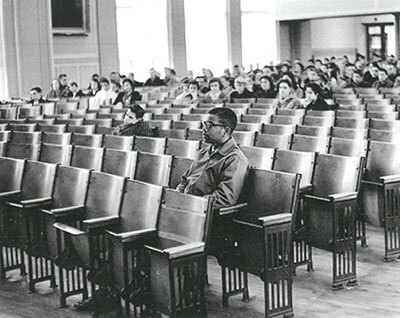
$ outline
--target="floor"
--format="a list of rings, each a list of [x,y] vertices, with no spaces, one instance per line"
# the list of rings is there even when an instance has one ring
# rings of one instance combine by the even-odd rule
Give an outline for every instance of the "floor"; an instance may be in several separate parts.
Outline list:
[[[367,232],[368,247],[358,249],[357,263],[358,269],[358,286],[337,291],[331,291],[331,254],[317,249],[313,249],[315,272],[307,272],[304,267],[297,270],[297,275],[294,280],[294,311],[296,317],[342,317],[400,317],[400,260],[388,263],[383,262],[383,231],[379,229],[368,227]],[[58,292],[49,288],[46,282],[37,285],[37,293],[28,295],[26,278],[21,278],[15,270],[9,273],[6,281],[0,282],[0,317],[44,317],[48,318],[57,317],[90,317],[90,314],[76,313],[70,306],[80,298],[77,297],[70,299],[68,308],[58,309]],[[211,284],[206,290],[209,317],[264,317],[263,285],[258,277],[250,277],[250,303],[242,302],[240,296],[231,298],[229,309],[224,309],[221,305],[221,291],[220,270],[218,265],[214,259],[209,259],[209,277]],[[115,317],[110,314],[103,317]]]

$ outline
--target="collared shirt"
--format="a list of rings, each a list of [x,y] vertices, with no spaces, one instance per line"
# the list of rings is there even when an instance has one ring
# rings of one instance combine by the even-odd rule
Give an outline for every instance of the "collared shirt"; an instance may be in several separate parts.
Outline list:
[[[249,168],[249,162],[232,137],[221,146],[213,151],[212,146],[202,149],[198,152],[197,157],[193,162],[191,166],[184,174],[180,183],[177,188],[181,192],[200,196],[209,195],[213,195],[215,199],[214,208],[218,208],[230,206],[236,204],[242,191]]]
[[[144,136],[151,137],[153,136],[153,132],[151,126],[150,128],[149,122],[145,121],[142,119],[133,124],[125,125],[127,124],[121,124],[114,128],[112,132],[113,135],[126,136]]]

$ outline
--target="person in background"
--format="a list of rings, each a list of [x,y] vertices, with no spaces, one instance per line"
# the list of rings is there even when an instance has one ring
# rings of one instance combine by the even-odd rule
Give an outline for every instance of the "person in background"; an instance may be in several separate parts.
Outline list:
[[[120,83],[120,74],[118,72],[114,71],[112,71],[109,76],[109,79],[112,84],[112,82],[119,83]]]
[[[60,85],[61,92],[64,93],[65,90],[69,90],[68,83],[67,75],[65,74],[60,74],[58,77],[58,78]]]
[[[193,73],[194,72],[190,70],[186,73],[188,74],[183,78],[182,77],[181,82],[188,82],[193,80],[194,78]]]
[[[225,95],[229,96],[234,89],[233,86],[233,81],[230,77],[224,76],[223,75],[220,79],[221,83],[222,83],[223,87],[222,91],[226,94]]]
[[[368,71],[364,73],[364,77],[363,78],[364,82],[368,83],[368,87],[372,87],[375,81],[379,80],[378,79],[379,65],[378,67],[377,63],[371,63],[370,62]]]
[[[151,68],[150,71],[150,78],[145,82],[144,86],[164,86],[165,84],[163,80],[161,80],[159,73],[153,68]]]
[[[260,86],[256,84],[255,83],[255,77],[254,75],[250,75],[246,77],[246,87],[251,93],[256,94],[256,91],[259,90]]]
[[[112,132],[113,135],[126,136],[142,136],[153,137],[153,130],[150,126],[149,122],[143,120],[143,115],[144,117],[145,112],[141,106],[137,105],[132,105],[126,113],[124,118],[124,122],[120,125],[116,126]]]
[[[178,104],[182,104],[187,103],[187,102],[189,98],[186,98],[186,96],[190,94],[191,96],[190,103],[194,103],[198,102],[200,96],[199,95],[199,89],[200,87],[198,82],[194,80],[188,83],[188,90],[185,91],[176,97],[175,102]]]
[[[210,90],[210,91],[205,94],[201,101],[203,103],[220,103],[229,102],[229,97],[222,91],[223,87],[222,83],[221,82],[218,78],[211,78],[209,82]]]
[[[260,79],[260,85],[256,91],[255,92],[256,97],[261,98],[274,98],[276,97],[276,93],[274,84],[271,77],[267,76],[268,75],[263,75]]]
[[[111,90],[109,80],[106,78],[101,78],[100,80],[101,90],[96,93],[92,106],[92,109],[96,109],[100,108],[100,105],[112,105],[116,98],[117,98],[117,94]]]
[[[164,68],[165,74],[164,83],[168,86],[173,85],[177,83],[178,83],[178,81],[176,77],[176,73],[175,70],[167,67]]]
[[[235,79],[235,89],[230,95],[231,102],[233,102],[234,99],[247,98],[254,98],[255,96],[254,94],[247,90],[246,85],[247,83],[245,78],[239,77]]]
[[[132,82],[134,87],[141,87],[145,84],[144,83],[136,81],[133,73],[131,72],[129,72],[127,78]]]
[[[40,103],[45,103],[45,101],[42,96],[42,89],[39,87],[33,87],[30,91],[30,99],[28,102],[28,103],[33,105],[34,106],[42,104]]]
[[[86,94],[86,96],[94,96],[101,90],[101,86],[99,80],[98,80],[94,78],[94,79],[91,80],[89,89]]]
[[[353,72],[351,84],[345,87],[354,88],[358,88],[356,87],[364,88],[369,87],[369,83],[365,82],[363,79],[363,75],[361,71],[357,70],[356,70]]]
[[[83,92],[79,88],[77,83],[75,82],[71,82],[69,86],[69,89],[71,93],[71,95],[70,97],[74,98],[78,98],[84,96]]]
[[[47,93],[46,98],[46,99],[53,98],[60,98],[62,93],[59,80],[57,79],[53,79],[51,83],[51,88],[49,92]]]
[[[373,87],[377,89],[384,88],[392,88],[394,84],[388,77],[388,73],[386,69],[382,68],[380,68],[378,72],[378,80],[374,82]]]
[[[142,97],[139,93],[135,91],[135,87],[133,82],[128,78],[123,80],[123,87],[124,93],[122,97],[122,104],[125,106],[134,105],[135,101],[139,101],[143,98]]]
[[[122,107],[123,105],[123,99],[124,93],[121,89],[121,85],[119,82],[111,81],[111,89],[117,96],[113,102],[113,105],[117,105]]]
[[[400,75],[397,75],[395,78],[394,82],[394,86],[392,87],[396,88],[400,88]]]
[[[291,81],[287,79],[282,79],[278,84],[278,94],[277,98],[274,102],[273,104],[275,108],[284,109],[299,109],[303,108],[302,104],[301,103],[297,98],[293,89],[293,86]]]
[[[387,67],[388,77],[390,81],[394,82],[395,79],[398,73],[398,70],[395,64],[388,64]]]
[[[309,110],[331,110],[332,108],[325,101],[322,97],[322,90],[320,86],[316,83],[310,83],[306,85],[305,96],[306,94],[306,102],[307,104],[306,109]]]
[[[205,76],[197,76],[195,80],[196,80],[199,85],[200,88],[199,89],[200,94],[204,95],[205,94],[210,90],[208,83]]]

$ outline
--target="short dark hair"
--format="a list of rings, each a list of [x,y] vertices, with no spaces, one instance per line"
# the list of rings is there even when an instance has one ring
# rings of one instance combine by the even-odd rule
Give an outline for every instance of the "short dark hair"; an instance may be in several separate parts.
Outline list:
[[[58,79],[60,79],[64,77],[67,77],[67,75],[63,73],[64,74],[59,74]]]
[[[223,86],[219,78],[214,78],[216,77],[212,78],[209,80],[209,84],[214,83],[218,83],[220,91],[221,90],[223,89]]]
[[[145,113],[144,109],[139,105],[135,104],[135,105],[129,107],[130,111],[134,113],[136,116],[136,118],[143,118],[143,117]]]
[[[101,80],[99,81],[101,85],[102,82],[103,83],[110,84],[109,80],[107,78],[103,77],[99,79]]]
[[[291,81],[292,80],[285,79],[281,79],[278,83],[278,88],[279,90],[279,85],[282,83],[286,83],[291,89],[293,86],[293,85]]]
[[[115,81],[111,81],[111,84],[113,84],[117,86],[119,88],[121,88],[121,84],[119,82]]]
[[[72,82],[71,81],[70,86],[74,86],[78,87],[78,86],[77,82]]]
[[[195,80],[191,80],[190,82],[189,80],[188,86],[193,85],[194,85],[198,88],[196,89],[200,89],[200,87],[199,83]]]
[[[41,92],[42,94],[42,89],[39,87],[34,87],[30,89],[32,90],[30,91],[35,91],[40,94]]]
[[[176,71],[174,69],[170,69],[170,73],[173,75],[176,75]]]
[[[306,86],[306,88],[310,88],[316,95],[320,96],[322,92],[322,89],[320,85],[316,83],[308,83]]]
[[[128,78],[125,78],[122,83],[125,84],[125,83],[129,83],[132,88],[133,91],[135,87],[135,86],[132,80]]]
[[[219,120],[219,122],[225,126],[230,128],[232,134],[237,125],[237,116],[235,112],[231,109],[226,107],[215,107],[217,108],[212,108],[208,113],[208,114],[217,116]]]

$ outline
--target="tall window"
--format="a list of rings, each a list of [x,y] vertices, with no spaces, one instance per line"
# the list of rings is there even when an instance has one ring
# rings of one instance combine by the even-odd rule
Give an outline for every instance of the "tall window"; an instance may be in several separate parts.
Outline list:
[[[251,68],[262,68],[264,65],[277,62],[277,44],[275,18],[275,14],[274,1],[270,0],[241,0],[242,20],[242,55],[243,65],[247,71]]]
[[[395,51],[394,26],[393,24],[373,24],[366,26],[367,30],[367,37],[368,41],[367,46],[367,50],[369,59],[371,59],[374,53],[376,53],[383,57],[383,58],[390,55],[395,55]]]
[[[124,74],[132,71],[135,75],[136,80],[143,81],[149,77],[149,68],[154,67],[158,72],[162,73],[164,67],[169,65],[168,41],[167,26],[167,0],[117,0],[117,18],[118,40],[120,64],[120,71]]]
[[[202,68],[209,68],[216,77],[222,75],[224,68],[228,68],[228,46],[227,31],[226,8],[226,0],[203,0],[199,1],[189,0],[185,0],[184,4],[185,8],[186,39],[187,61],[188,70],[192,70],[195,76],[201,74]]]

